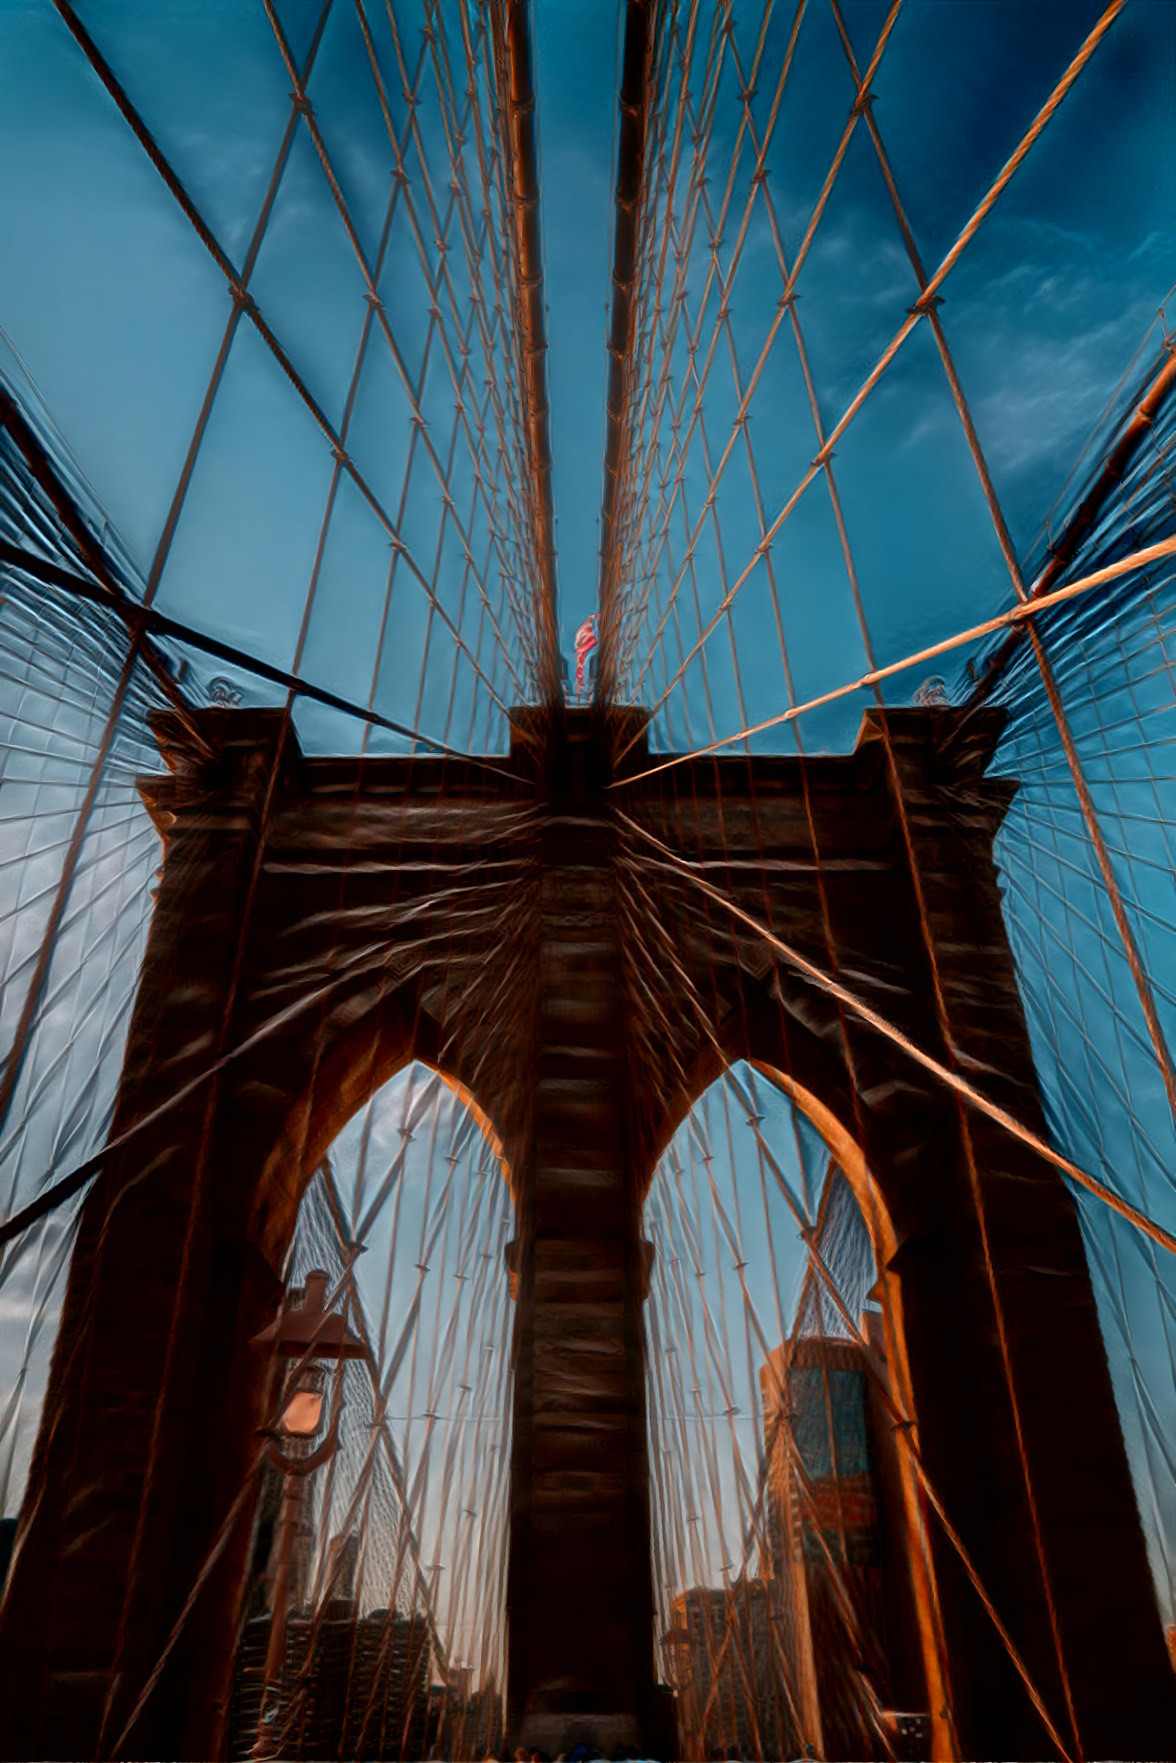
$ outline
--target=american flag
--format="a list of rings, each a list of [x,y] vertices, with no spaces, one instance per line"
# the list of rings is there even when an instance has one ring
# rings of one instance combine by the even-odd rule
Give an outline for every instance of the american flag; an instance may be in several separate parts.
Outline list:
[[[589,656],[595,651],[598,641],[599,614],[593,614],[583,622],[577,630],[575,636],[576,690],[578,695],[582,695],[585,689],[585,672]]]

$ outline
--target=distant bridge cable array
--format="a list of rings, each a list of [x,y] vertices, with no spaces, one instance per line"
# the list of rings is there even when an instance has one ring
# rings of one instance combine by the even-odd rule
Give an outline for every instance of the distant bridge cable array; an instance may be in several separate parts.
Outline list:
[[[869,119],[871,135],[923,289],[917,302],[832,430],[823,433],[811,377],[806,373],[819,450],[810,468],[766,529],[757,552],[724,589],[721,604],[704,625],[694,645],[686,651],[652,707],[655,713],[674,691],[810,484],[822,472],[836,494],[831,462],[832,451],[922,316],[932,319],[938,342],[944,331],[933,304],[940,288],[1125,5],[1127,0],[1112,0],[933,275],[924,276],[869,104],[869,87],[902,4],[895,0],[865,75],[859,75],[843,26],[842,33],[858,93],[792,269],[785,267],[778,225],[771,226],[785,287],[752,373],[740,397],[737,414],[717,463],[706,466],[707,504],[689,528],[685,552],[676,569],[643,662],[628,689],[637,691],[652,665],[707,522],[717,525],[717,490],[742,431],[750,447],[749,414],[754,393],[787,312],[803,356],[803,340],[794,296],[795,286],[857,121],[864,115]],[[657,507],[649,510],[650,472],[660,441],[660,425],[674,370],[674,329],[686,311],[685,275],[693,248],[693,234],[706,197],[702,169],[708,138],[703,114],[695,115],[695,160],[690,179],[691,198],[678,221],[672,203],[663,196],[664,209],[651,197],[647,214],[648,250],[659,227],[664,241],[676,236],[677,278],[667,319],[663,315],[660,259],[656,273],[647,259],[642,302],[650,347],[656,337],[661,346],[659,396],[648,437],[646,471],[642,476],[630,465],[633,499],[628,520],[630,548],[644,532],[646,549],[639,562],[635,551],[621,569],[611,554],[602,564],[602,581],[645,581],[648,585],[637,606],[625,605],[625,626],[643,621],[649,594],[656,590],[658,561],[669,540],[669,521],[679,500],[685,513],[683,465],[695,427],[704,436],[703,398],[720,334],[730,333],[730,291],[749,217],[760,194],[769,213],[773,206],[764,165],[770,133],[758,144],[756,170],[751,174],[741,235],[725,274],[718,255],[742,141],[743,126],[735,138],[724,205],[713,228],[697,324],[686,349],[695,390],[685,438],[678,434],[686,413],[686,385],[671,425],[674,438],[667,454],[666,473]],[[1020,577],[1007,532],[961,391],[960,413],[991,502],[1015,585]],[[712,276],[719,291],[718,312],[701,374],[694,369]],[[632,375],[624,418],[631,448],[646,429],[637,409]],[[679,103],[684,115],[691,112],[688,49],[681,48]],[[751,112],[753,69],[745,85],[740,67],[740,93],[749,135],[754,145],[758,135]],[[720,8],[714,26],[715,44],[731,43],[732,58],[738,54],[733,35],[720,24]],[[959,384],[944,340],[940,347],[953,392]],[[674,189],[669,173],[658,166],[658,192]],[[774,117],[791,62],[786,56],[780,72]],[[647,366],[641,397],[649,399],[652,358]],[[662,104],[669,93],[651,92],[650,105]],[[612,661],[602,657],[602,678]],[[612,628],[606,614],[604,629]]]

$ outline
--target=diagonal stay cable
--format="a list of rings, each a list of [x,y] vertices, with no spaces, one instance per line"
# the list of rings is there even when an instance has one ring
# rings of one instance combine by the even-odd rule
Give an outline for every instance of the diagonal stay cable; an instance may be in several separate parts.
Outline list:
[[[894,662],[870,671],[834,689],[686,753],[674,755],[656,765],[626,776],[608,787],[619,788],[647,778],[799,718],[805,714],[1001,630],[1025,626],[1038,615],[1116,579],[1176,555],[1176,536],[1131,554],[1035,600],[1027,600],[996,616]]]
[[[688,881],[765,940],[787,963],[894,1044],[963,1099],[1097,1197],[1170,1252],[1176,1254],[1176,1237],[1056,1150],[958,1074],[919,1047],[878,1012],[774,934],[767,926],[745,911],[707,881],[652,834],[618,810],[618,819],[659,853],[653,864]]]
[[[168,560],[230,354],[244,308],[242,301],[233,300],[185,457],[149,569],[144,595],[145,602],[153,603]],[[283,134],[238,278],[241,289],[248,289],[264,241],[295,138],[298,116],[297,105],[292,102]],[[315,28],[305,54],[301,77],[307,78],[316,60],[334,0],[324,0]]]
[[[791,1190],[752,1118],[749,1108],[749,1122],[756,1137],[761,1157],[764,1153],[793,1214],[806,1247],[808,1270],[820,1280],[850,1337],[862,1348],[865,1368],[891,1418],[897,1440],[912,1462],[924,1491],[982,1602],[1062,1758],[1069,1756],[1018,1649],[982,1583],[959,1534],[950,1521],[911,1435],[912,1419],[900,1409],[879,1370],[869,1338],[849,1310],[830,1267],[819,1246],[820,1228],[810,1227],[797,1211]],[[736,1094],[745,1100],[735,1083]]]
[[[226,280],[232,298],[248,316],[352,480],[429,599],[501,711],[506,715],[508,707],[496,692],[446,610],[433,595],[426,576],[383,505],[351,457],[343,449],[334,426],[305,383],[250,294],[242,284],[230,259],[221,247],[115,75],[68,0],[52,0],[56,8],[156,169]]]
[[[652,279],[648,271],[656,240],[650,226],[660,188],[668,211],[678,180],[699,9],[698,0],[691,1],[684,37],[676,14],[664,39],[665,65],[660,62],[660,18],[648,21],[646,8],[631,0],[626,14],[616,151],[616,217],[612,269],[613,303],[608,342],[609,365],[600,576],[602,619],[598,697],[611,697],[615,671],[614,650],[620,635],[621,587],[626,534],[633,523],[634,471],[640,509],[648,502],[648,481],[669,386],[669,366],[664,360],[643,468],[634,456],[634,440],[642,434],[653,386],[651,358],[658,327],[645,321],[645,338],[639,338],[639,306],[648,306],[651,292],[658,318],[661,313],[671,229],[663,225]],[[702,132],[694,134],[685,201],[687,213],[696,212],[696,193],[703,170],[706,140]],[[670,329],[673,334],[685,302],[685,265],[678,254],[670,302]],[[665,155],[665,127],[669,119],[668,86],[672,78],[676,45],[680,77],[668,164]],[[720,8],[716,8],[707,55],[706,83],[717,83]],[[651,191],[645,152],[651,132],[656,143]],[[643,384],[640,410],[634,416],[633,384]],[[639,274],[643,243],[646,257]]]
[[[505,491],[514,527],[515,582],[509,569],[502,570],[503,590],[519,628],[527,633],[531,669],[544,698],[558,693],[557,636],[551,616],[554,606],[554,557],[549,489],[544,461],[549,459],[542,351],[535,355],[537,282],[523,277],[519,236],[516,180],[506,175],[507,144],[517,167],[518,117],[511,112],[513,84],[500,65],[514,54],[500,11],[489,9],[472,37],[464,6],[459,13],[467,77],[465,110],[460,110],[442,9],[426,0],[426,37],[434,66],[442,127],[454,177],[453,184],[471,288],[469,304],[477,319],[487,368],[500,359],[511,413],[513,444],[507,444],[505,409],[496,371],[487,375],[487,390],[495,418],[500,455],[510,469]],[[481,228],[475,225],[464,159],[468,128],[473,122],[483,203]],[[413,115],[414,142],[422,165],[422,186],[434,222],[437,211],[418,123]],[[486,244],[490,249],[495,320],[487,330],[483,261]],[[456,316],[458,301],[445,247],[439,236],[440,274]],[[474,45],[479,46],[491,120],[483,122]],[[537,206],[530,201],[529,249],[536,249]],[[522,180],[534,196],[534,154],[528,149],[531,164]],[[530,606],[518,596],[522,582],[530,582]],[[485,455],[483,428],[476,458]],[[524,281],[529,290],[526,303],[519,296]],[[525,134],[533,128],[528,119],[521,125]],[[498,235],[490,222],[497,211]],[[526,20],[515,21],[526,36]],[[494,143],[487,156],[485,135]]]
[[[500,286],[493,231],[489,224],[489,189],[479,129],[480,168],[486,193],[485,220],[480,230],[474,222],[463,172],[452,181],[451,207],[456,206],[470,284],[470,319],[461,335],[459,303],[444,246],[450,222],[439,213],[427,170],[426,154],[418,117],[420,74],[411,82],[392,12],[390,18],[407,115],[401,138],[397,136],[385,80],[363,1],[356,0],[356,11],[388,140],[395,162],[393,171],[416,246],[420,266],[436,310],[437,331],[455,389],[456,405],[474,462],[475,488],[488,510],[488,525],[495,550],[509,539],[516,553],[523,519],[512,491],[517,470],[510,466],[512,451],[494,364],[494,325],[488,322],[481,267],[486,242],[491,247],[493,285]],[[514,535],[504,526],[498,504],[498,488],[486,450],[484,408],[476,417],[477,443],[470,432],[463,388],[470,382],[470,333],[476,324],[486,372],[486,400],[494,415],[500,459],[508,463],[507,502]],[[421,168],[421,183],[442,262],[436,276],[432,268],[404,160],[410,139]],[[459,331],[458,353],[463,365],[458,371],[440,309],[440,283],[445,285],[449,306]],[[504,590],[516,628],[522,633],[525,623],[509,568],[504,575]],[[476,84],[472,75],[466,98],[476,108]],[[411,446],[415,448],[419,430],[414,429]]]
[[[84,599],[112,610],[133,634],[139,630],[179,641],[280,686],[293,693],[398,735],[438,753],[474,765],[484,764],[498,775],[503,775],[500,761],[486,760],[448,745],[344,697],[321,688],[302,677],[272,665],[256,655],[208,635],[137,602],[112,598],[104,587],[53,565],[0,539],[0,564],[6,564],[50,585],[61,587]]]
[[[95,751],[89,780],[76,812],[73,836],[63,862],[53,904],[41,940],[40,949],[0,1085],[0,1122],[6,1121],[31,1042],[43,988],[95,803],[134,689],[141,655],[147,652],[148,665],[165,668],[141,626],[132,629],[118,677],[112,684],[104,731]],[[82,559],[118,602],[125,592],[117,571],[111,571],[104,555],[29,431],[12,409],[8,425],[31,470],[78,546]],[[226,330],[144,591],[144,602],[152,602],[219,383],[238,314],[237,307]],[[246,262],[245,281],[251,274],[292,132],[288,124]],[[179,694],[180,707],[198,748],[206,750],[205,737],[194,723],[183,695]],[[307,59],[312,62],[324,26],[330,1],[323,7]],[[166,693],[174,702],[178,689],[171,682]]]
[[[760,380],[764,372],[779,330],[795,297],[795,285],[843,165],[863,107],[860,101],[855,101],[815,204],[775,314],[747,383],[739,408],[732,422],[730,435],[709,481],[706,503],[693,528],[687,550],[687,557],[692,556],[701,538],[720,481],[733,454]],[[893,0],[866,74],[867,82],[877,70],[897,19],[902,0]],[[723,328],[724,308],[721,301],[707,357],[707,373]],[[684,447],[700,415],[706,378],[704,374],[695,397],[694,410]],[[748,211],[753,206],[762,184],[761,179],[752,181],[747,203]],[[700,637],[699,648],[713,627],[713,622]],[[640,682],[648,668],[648,663],[637,675],[636,685]],[[672,681],[658,706],[676,682]],[[897,343],[891,348],[896,354]]]
[[[1176,1114],[1176,1072],[1156,1007],[1154,994],[1126,908],[1049,658],[1039,626],[1029,624],[1029,636],[1123,947],[1170,1104]],[[1024,604],[1029,598],[1012,540],[937,311],[932,306],[927,313],[1017,601]],[[872,111],[869,116],[870,133],[910,260],[921,289],[921,300],[926,297],[927,283],[920,257]],[[1066,545],[1054,551],[1032,597],[1039,599],[1063,569],[1087,528],[1085,521],[1068,527]],[[864,89],[836,0],[830,0],[852,76],[860,92]],[[832,464],[825,469],[833,493]],[[1176,368],[1176,358],[1167,367]]]
[[[868,398],[921,318],[927,315],[944,282],[1063,101],[1125,5],[1127,0],[1111,1],[939,265],[928,280],[926,288],[827,437],[826,442],[772,522],[766,533],[699,637],[681,669],[651,708],[655,711],[664,703],[692,660],[724,616],[728,605],[755,569],[759,561]]]
[[[445,470],[428,430],[404,355],[397,343],[379,288],[379,267],[370,265],[305,86],[272,0],[262,0],[289,78],[294,85],[296,106],[314,146],[366,288],[369,307],[385,339],[394,365],[413,410],[413,420],[420,432],[422,445],[445,498],[447,512],[453,521],[466,556],[472,561],[470,534],[465,530],[450,498],[450,474]],[[496,636],[505,653],[510,654],[487,598],[487,606]],[[464,405],[456,382],[454,389],[460,408],[459,415],[464,422]],[[432,600],[436,596],[422,575],[421,580]],[[479,584],[485,597],[485,589],[479,577]],[[345,441],[341,438],[340,447],[345,450]],[[397,190],[391,199],[394,206]]]
[[[33,477],[45,494],[76,545],[83,561],[103,582],[110,600],[132,602],[118,574],[109,564],[99,544],[53,471],[48,455],[9,393],[0,384],[0,429],[9,434]],[[169,671],[166,660],[149,643],[142,647],[142,657],[164,694],[181,714],[187,715],[190,710],[187,700]]]
[[[755,189],[762,187],[770,208],[765,159],[778,116],[807,0],[798,0],[762,142],[758,142],[750,107],[772,7],[765,8],[751,69],[745,74],[741,65],[737,43],[732,34],[730,51],[738,80],[743,113],[718,218],[711,223],[712,242],[705,286],[699,302],[698,324],[687,344],[687,354],[696,383],[695,408],[685,443],[678,440],[689,389],[689,376],[670,426],[674,437],[659,492],[659,506],[652,522],[654,534],[665,532],[672,505],[666,506],[666,493],[672,477],[674,486],[673,496],[684,496],[683,476],[686,460],[686,448],[696,418],[700,418],[701,402],[712,365],[715,344],[722,330],[730,331],[728,290],[753,217]],[[721,269],[718,255],[727,213],[734,190],[740,143],[745,132],[750,132],[757,167],[751,175],[751,193],[746,204],[734,253],[726,278]],[[701,377],[697,375],[695,363],[710,287],[715,278],[719,284],[719,318]],[[636,645],[647,611],[650,591],[656,580],[657,551],[648,567],[628,573],[645,575],[649,584],[630,626],[626,659]],[[672,329],[662,340],[662,381],[668,392],[673,340]],[[663,419],[659,393],[659,408],[652,422],[655,432]],[[678,249],[688,254],[690,240],[684,240]],[[742,405],[743,389],[737,386],[737,395]],[[665,228],[667,234],[673,230],[672,221]]]
[[[711,229],[710,262],[699,303],[697,323],[686,347],[696,388],[685,437],[679,435],[690,391],[688,375],[672,423],[674,441],[660,492],[659,510],[654,519],[654,535],[661,534],[651,560],[641,573],[653,582],[674,498],[684,494],[683,471],[692,434],[702,419],[703,401],[720,339],[729,322],[729,291],[745,247],[758,194],[770,205],[766,158],[776,126],[804,9],[801,0],[782,61],[773,101],[761,141],[757,143],[751,105],[762,46],[762,37],[751,68],[745,76],[733,36],[730,51],[737,74],[742,115],[733,150],[726,189]],[[739,406],[723,456],[714,472],[707,466],[708,497],[686,547],[685,563],[693,557],[707,517],[713,508],[716,483],[728,464],[742,428],[746,433],[746,413],[786,312],[794,311],[795,284],[843,163],[860,113],[853,107],[823,185],[810,216],[792,271],[784,276],[785,289],[745,391],[739,392]],[[718,256],[735,182],[740,145],[745,132],[750,133],[756,158],[739,230],[725,276]],[[719,302],[701,373],[696,366],[711,285],[718,281]],[[896,19],[900,0],[894,0],[870,65],[875,70]],[[634,646],[649,601],[647,588],[629,646]],[[680,571],[671,589],[671,603],[677,592],[681,577]],[[671,366],[663,349],[663,379]],[[667,508],[666,489],[671,480],[674,487]],[[706,129],[705,117],[696,119],[699,131]],[[679,463],[679,471],[671,477],[675,455]]]
[[[110,1156],[140,1137],[265,1040],[289,1026],[292,1021],[307,1016],[364,972],[381,972],[387,963],[382,945],[362,953],[327,980],[272,1013],[260,1027],[205,1066],[159,1104],[105,1144],[77,1168],[46,1189],[25,1208],[0,1224],[0,1248],[83,1188],[99,1174]],[[119,1198],[142,1180],[151,1178],[151,1170],[143,1171],[120,1190]]]

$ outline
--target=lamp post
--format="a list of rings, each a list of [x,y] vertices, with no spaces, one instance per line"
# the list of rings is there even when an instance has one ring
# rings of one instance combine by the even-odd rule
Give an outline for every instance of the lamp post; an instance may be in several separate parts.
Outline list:
[[[327,1435],[316,1449],[307,1449],[322,1425],[324,1398],[322,1361],[364,1357],[364,1344],[348,1329],[343,1317],[324,1306],[329,1276],[319,1269],[307,1273],[301,1305],[284,1308],[276,1321],[254,1338],[254,1345],[271,1347],[281,1357],[298,1361],[288,1378],[277,1436],[271,1434],[266,1447],[270,1462],[284,1474],[276,1569],[273,1582],[272,1609],[257,1738],[251,1755],[258,1760],[276,1756],[289,1611],[298,1540],[303,1527],[306,1478],[335,1453],[342,1406],[341,1396],[334,1401]],[[293,1448],[289,1454],[278,1446],[277,1438],[288,1440]]]

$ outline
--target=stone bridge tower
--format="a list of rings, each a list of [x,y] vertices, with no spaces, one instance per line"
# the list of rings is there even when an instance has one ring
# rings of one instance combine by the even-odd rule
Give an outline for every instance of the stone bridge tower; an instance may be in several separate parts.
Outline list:
[[[648,778],[639,739],[618,774],[609,756],[643,725],[635,713],[516,713],[510,759],[304,759],[282,713],[209,710],[155,724],[168,774],[141,784],[167,852],[106,1162],[85,1206],[0,1636],[0,1744],[6,1757],[213,1757],[220,1753],[250,1529],[254,1430],[264,1421],[268,1370],[248,1343],[276,1314],[281,1266],[305,1183],[346,1118],[406,1060],[428,1060],[467,1096],[497,1144],[516,1205],[513,1456],[508,1584],[508,1738],[555,1753],[577,1739],[662,1756],[671,1742],[655,1677],[642,1308],[649,1273],[641,1210],[656,1159],[685,1113],[729,1059],[748,1059],[806,1109],[855,1185],[874,1238],[911,1438],[978,1580],[1071,1755],[1171,1756],[1176,1706],[1075,1209],[1056,1168],[956,1097],[694,882],[697,875],[824,973],[835,948],[840,978],[916,1044],[969,1077],[1040,1136],[1046,1132],[1001,909],[991,846],[1013,787],[984,779],[1000,716],[942,710],[871,712],[853,754],[836,758],[704,758]],[[921,1614],[938,1755],[1041,1757],[1043,1723],[959,1554],[935,1519]]]

